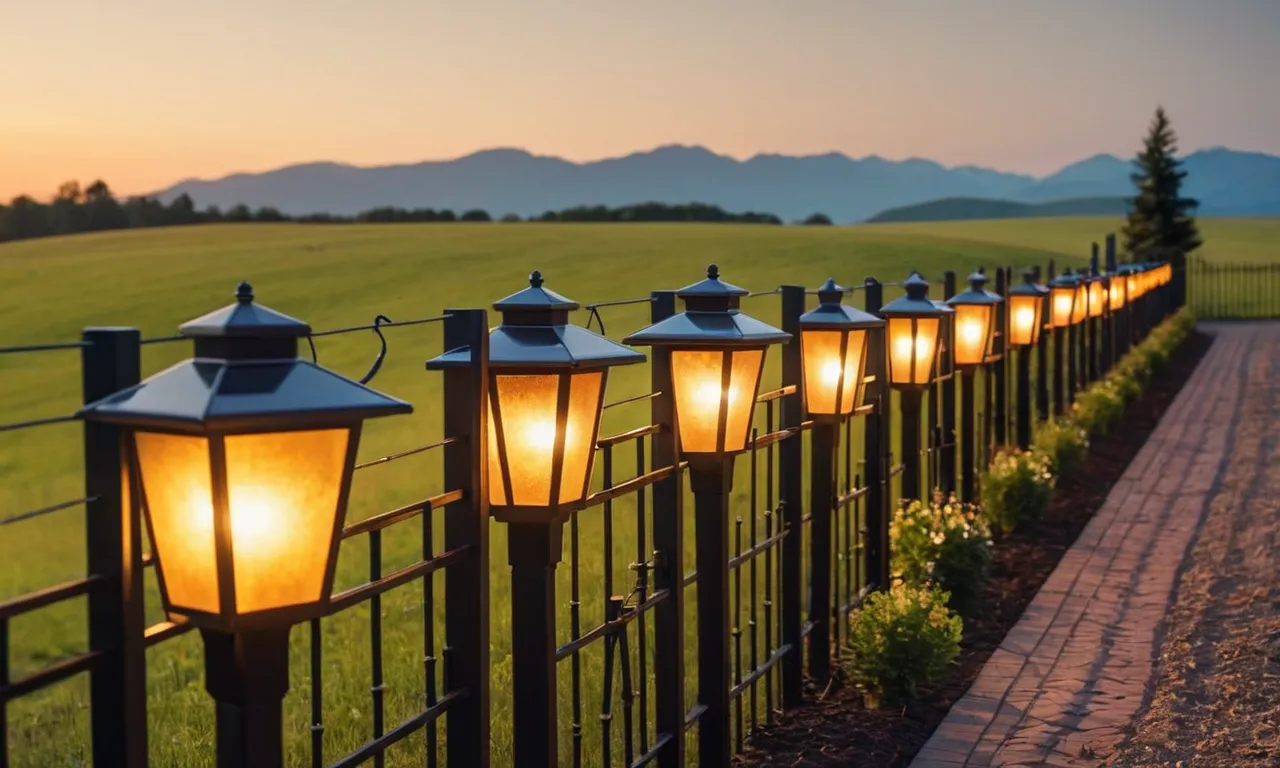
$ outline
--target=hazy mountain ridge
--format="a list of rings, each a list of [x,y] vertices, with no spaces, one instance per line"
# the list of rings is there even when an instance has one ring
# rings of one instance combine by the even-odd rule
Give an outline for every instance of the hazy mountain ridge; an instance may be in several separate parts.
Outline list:
[[[1033,204],[1075,198],[1114,198],[1132,194],[1130,162],[1111,155],[1095,155],[1042,178],[972,166],[946,167],[928,159],[887,160],[874,155],[856,160],[840,153],[800,156],[762,153],[742,161],[697,146],[669,145],[624,156],[582,163],[507,148],[486,150],[452,160],[369,167],[330,162],[305,163],[262,173],[239,173],[215,180],[186,179],[157,194],[164,203],[185,192],[200,206],[270,206],[295,215],[319,212],[348,215],[383,205],[411,208],[485,209],[496,217],[510,212],[525,216],[581,205],[621,206],[650,200],[667,203],[705,202],[732,211],[768,211],[790,221],[820,210],[839,223],[861,221],[885,210],[948,198],[977,198]],[[1213,147],[1186,155],[1187,193],[1200,200],[1205,215],[1280,215],[1280,157]]]

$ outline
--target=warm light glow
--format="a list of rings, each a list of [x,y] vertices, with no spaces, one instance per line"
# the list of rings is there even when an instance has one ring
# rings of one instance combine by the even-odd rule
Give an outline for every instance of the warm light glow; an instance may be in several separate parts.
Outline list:
[[[890,380],[893,385],[925,385],[931,380],[936,353],[940,324],[940,318],[929,318],[919,319],[892,317],[888,319],[888,332],[890,340]]]
[[[557,504],[568,504],[580,501],[585,496],[598,428],[603,371],[573,374],[497,375],[491,393],[489,456],[490,504],[504,506],[549,506],[554,483],[559,397],[562,376],[569,379],[568,411],[564,419],[565,425]],[[501,440],[495,419],[501,423]]]
[[[751,422],[764,350],[755,348],[729,351],[715,350],[677,350],[672,352],[672,374],[682,451],[692,453],[738,452],[744,449]],[[729,387],[723,386],[726,358],[730,366]],[[724,424],[724,443],[720,442],[722,420]]]
[[[1042,300],[1039,296],[1014,294],[1010,298],[1011,313],[1010,334],[1009,340],[1012,345],[1021,346],[1034,344],[1039,340],[1041,323],[1039,318]]]
[[[954,358],[956,364],[962,366],[983,364],[989,350],[992,330],[992,318],[995,305],[981,305],[961,304],[955,306],[956,337],[955,341]]]
[[[1075,292],[1073,288],[1067,287],[1056,287],[1051,289],[1052,312],[1051,323],[1052,327],[1068,327],[1072,322]]]
[[[1108,293],[1104,291],[1104,287],[1100,279],[1096,279],[1088,284],[1089,301],[1088,304],[1088,316],[1092,318],[1101,317],[1105,308],[1105,303]]]
[[[1078,324],[1088,317],[1089,313],[1089,296],[1087,286],[1082,282],[1075,290],[1075,301],[1072,312],[1071,319],[1072,324]]]
[[[236,612],[241,614],[320,601],[335,527],[349,438],[346,428],[227,436],[224,443],[229,543],[232,557]],[[175,608],[220,613],[216,548],[217,538],[209,441],[205,437],[138,432],[135,440],[151,526],[170,604]]]
[[[1118,276],[1112,276],[1109,289],[1109,304],[1112,310],[1117,310],[1122,309],[1125,304],[1125,278]]]
[[[832,415],[848,415],[859,406],[862,387],[864,348],[867,337],[866,331],[860,329],[847,331],[837,330],[805,329],[801,334],[804,371],[804,397],[806,410],[811,414]],[[840,356],[844,344],[844,358]]]

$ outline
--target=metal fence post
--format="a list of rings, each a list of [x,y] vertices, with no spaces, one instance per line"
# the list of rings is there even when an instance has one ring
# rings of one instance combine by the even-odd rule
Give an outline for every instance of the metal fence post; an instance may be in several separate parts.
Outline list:
[[[446,757],[448,768],[487,768],[490,763],[490,677],[488,457],[488,335],[487,312],[476,309],[447,310],[443,329],[445,349],[468,347],[472,350],[470,368],[444,370],[443,420],[445,435],[460,439],[444,447],[444,478],[447,488],[466,490],[463,498],[446,506],[444,513],[444,535],[447,549],[469,548],[469,555],[445,570],[446,612],[446,692],[464,692],[446,718]]]
[[[867,391],[867,401],[875,406],[864,418],[864,438],[865,484],[868,489],[865,513],[866,530],[865,539],[866,553],[865,566],[867,583],[881,589],[889,588],[890,556],[888,544],[888,490],[886,458],[886,444],[889,427],[890,393],[887,378],[885,330],[881,330],[868,335],[867,374],[875,379]],[[877,316],[883,304],[883,287],[873,276],[865,279],[864,310]]]
[[[652,528],[656,562],[655,587],[667,591],[667,597],[654,607],[654,655],[655,725],[660,738],[666,738],[658,754],[659,768],[685,768],[685,627],[683,474],[676,472],[652,485]],[[651,391],[660,393],[651,400],[651,422],[662,429],[652,437],[650,445],[652,470],[676,465],[678,461],[670,351],[661,347],[651,349]],[[675,291],[656,291],[651,294],[651,323],[657,323],[676,314]]]
[[[997,448],[1006,444],[1008,437],[1008,362],[1007,358],[1008,352],[1008,301],[1007,298],[996,307],[994,354],[999,355],[999,359],[988,369],[994,376],[994,443]],[[997,268],[995,278],[995,292],[1002,297],[1006,297],[1008,286],[1006,268]],[[984,465],[991,458],[987,455],[984,459]]]
[[[810,494],[811,522],[809,620],[813,626],[809,638],[809,673],[816,681],[823,682],[830,677],[831,645],[833,608],[831,595],[832,575],[832,518],[836,493],[836,458],[839,430],[838,423],[821,422],[814,425],[812,432],[810,475]]]
[[[87,572],[104,580],[89,596],[89,651],[103,654],[90,673],[90,705],[93,765],[138,768],[147,765],[146,673],[144,635],[145,626],[140,509],[129,480],[124,431],[113,425],[85,422],[83,430],[86,495]],[[82,334],[82,399],[87,405],[140,382],[140,331],[132,328],[86,328]]]
[[[803,698],[803,558],[803,434],[798,432],[781,441],[778,448],[779,478],[783,523],[787,532],[781,547],[782,569],[781,579],[782,603],[780,614],[782,642],[792,650],[780,661],[782,681],[782,703],[785,709],[800,706]],[[781,427],[798,428],[803,421],[801,336],[798,318],[804,313],[806,297],[804,286],[782,285],[781,292],[782,330],[791,334],[791,340],[781,348],[783,386],[795,386],[796,392],[783,398],[781,405]]]
[[[1050,304],[1047,294],[1042,301],[1040,336],[1036,348],[1036,401],[1038,420],[1043,421],[1049,420],[1050,412],[1050,400],[1048,354],[1051,332],[1048,327]],[[1047,280],[1041,273],[1040,268],[1036,267],[1035,281],[1040,285],[1047,285]]]
[[[945,494],[949,495],[955,492],[957,475],[956,468],[956,384],[954,370],[954,365],[947,365],[945,369],[952,372],[942,383],[941,424],[943,446],[940,453],[941,490]],[[954,271],[945,271],[944,276],[943,299],[948,300],[956,295],[956,275]]]

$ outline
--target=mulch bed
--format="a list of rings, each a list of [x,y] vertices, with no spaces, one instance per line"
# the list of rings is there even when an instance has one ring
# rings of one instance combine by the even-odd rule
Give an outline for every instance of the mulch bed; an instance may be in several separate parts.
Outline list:
[[[1105,499],[1211,345],[1211,337],[1195,331],[1171,357],[1164,373],[1128,409],[1116,430],[1091,441],[1090,452],[1078,472],[1060,481],[1052,508],[1038,524],[1026,524],[995,545],[985,604],[979,615],[966,618],[961,656],[945,680],[921,693],[920,697],[902,709],[866,711],[856,688],[835,679],[828,690],[810,689],[808,705],[780,715],[774,726],[762,728],[752,737],[749,750],[734,761],[744,767],[817,766],[873,766],[880,768],[907,766],[955,702],[963,696],[988,659]]]

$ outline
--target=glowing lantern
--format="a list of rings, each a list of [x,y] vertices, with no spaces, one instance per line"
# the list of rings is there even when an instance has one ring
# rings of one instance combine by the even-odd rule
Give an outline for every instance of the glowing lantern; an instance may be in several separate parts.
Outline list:
[[[1106,308],[1107,292],[1104,287],[1102,278],[1096,275],[1089,278],[1086,283],[1088,294],[1088,303],[1087,316],[1091,318],[1097,318],[1102,316]]]
[[[947,300],[948,304],[955,310],[954,329],[954,357],[956,365],[963,368],[982,365],[992,353],[994,343],[996,314],[1003,300],[1001,296],[985,289],[987,276],[980,271],[969,276],[970,289]]]
[[[1112,311],[1117,311],[1123,308],[1127,301],[1127,280],[1124,274],[1118,271],[1112,275],[1109,284],[1109,305]]]
[[[749,292],[720,280],[717,266],[709,266],[706,279],[677,291],[677,297],[684,301],[685,311],[633,333],[622,341],[627,344],[669,349],[677,425],[681,451],[687,455],[722,457],[745,451],[767,346],[789,340],[792,335],[739,312],[740,299]]]
[[[945,312],[928,299],[929,284],[918,272],[913,272],[904,282],[905,295],[884,306],[880,313],[887,321],[887,334],[890,384],[896,388],[906,390],[918,390],[926,388],[931,380],[940,345],[941,330]]]
[[[1050,325],[1055,328],[1064,328],[1078,322],[1077,317],[1080,313],[1076,307],[1079,300],[1080,279],[1069,269],[1062,274],[1052,280],[1049,285],[1050,293]]]
[[[568,322],[568,314],[580,305],[543,286],[542,273],[532,272],[528,287],[493,304],[503,319],[489,335],[489,391],[488,449],[490,514],[503,522],[548,522],[564,519],[587,498],[609,367],[643,362],[644,355]],[[471,362],[471,351],[466,347],[446,352],[426,364],[431,370],[468,366]]]
[[[1010,307],[1009,336],[1010,343],[1017,346],[1035,345],[1039,340],[1044,323],[1042,319],[1045,303],[1045,297],[1050,293],[1049,289],[1036,283],[1034,279],[1035,274],[1034,270],[1024,270],[1023,275],[1023,282],[1010,290],[1008,298]]]
[[[841,304],[843,289],[829,278],[819,291],[819,306],[799,318],[803,366],[803,392],[806,411],[813,416],[823,418],[847,416],[862,404],[869,334],[885,326],[884,320],[858,309]]]
[[[127,426],[129,449],[136,468],[165,611],[199,627],[227,633],[253,629],[277,629],[323,615],[328,603],[362,421],[367,418],[412,412],[411,406],[298,358],[298,341],[312,332],[305,323],[254,303],[251,286],[241,283],[234,304],[184,324],[180,333],[193,339],[195,356],[134,386],[82,409],[83,419]]]

